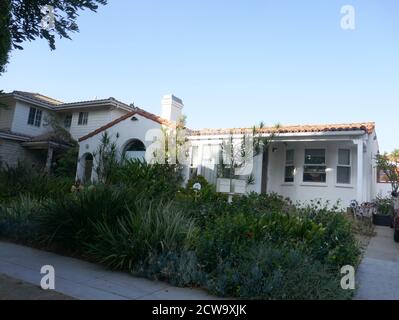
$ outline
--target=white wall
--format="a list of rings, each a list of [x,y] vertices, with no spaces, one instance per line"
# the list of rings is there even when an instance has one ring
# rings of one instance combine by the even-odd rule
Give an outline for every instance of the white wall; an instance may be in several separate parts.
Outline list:
[[[12,121],[15,108],[15,103],[11,103],[7,104],[7,107],[0,106],[0,130],[10,130],[12,125]]]
[[[376,191],[376,196],[391,197],[392,189],[392,187],[390,183],[377,183],[376,186],[377,186]]]
[[[272,149],[276,148],[274,152],[269,152],[269,176],[268,191],[277,193],[289,198],[294,201],[308,201],[316,199],[330,200],[334,205],[339,199],[344,207],[349,205],[350,201],[356,199],[357,159],[357,150],[356,146],[349,142],[290,142],[286,145],[283,143],[274,144]],[[303,170],[305,155],[305,149],[317,148],[326,149],[327,174],[326,183],[307,183],[303,182]],[[338,148],[351,149],[351,161],[352,165],[351,174],[351,185],[339,185],[336,181],[336,169],[338,162]],[[285,157],[285,153],[287,149],[291,149],[295,150],[295,155],[294,162],[296,170],[295,178],[293,183],[284,183]]]
[[[134,115],[139,121],[133,121],[129,118],[117,124],[106,130],[106,131],[111,137],[111,141],[116,142],[119,152],[122,152],[128,142],[133,139],[137,139],[143,142],[147,149],[153,142],[152,140],[146,140],[146,134],[152,129],[160,129],[162,125],[139,115]],[[84,163],[83,159],[86,154],[89,153],[93,154],[98,148],[100,144],[101,138],[104,132],[100,133],[79,143],[79,159],[77,173],[77,178],[82,179],[84,171]],[[95,179],[94,168],[92,177]]]
[[[17,101],[16,103],[12,125],[11,130],[12,132],[17,133],[23,134],[31,136],[38,136],[48,132],[52,130],[52,126],[46,125],[47,121],[45,121],[51,117],[52,113],[45,109],[38,107],[34,107],[42,111],[42,119],[40,127],[37,127],[32,125],[28,125],[28,119],[31,106],[30,104],[23,102]]]
[[[104,125],[110,122],[115,119],[115,114],[109,109],[99,109],[95,110],[91,109],[83,109],[78,111],[74,111],[72,115],[72,121],[70,130],[69,130],[73,138],[77,140],[82,137]],[[79,113],[81,112],[88,112],[88,121],[87,125],[78,125]]]

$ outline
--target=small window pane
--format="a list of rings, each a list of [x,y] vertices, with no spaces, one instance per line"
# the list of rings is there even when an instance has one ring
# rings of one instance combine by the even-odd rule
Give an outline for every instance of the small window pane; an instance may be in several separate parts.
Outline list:
[[[287,150],[286,153],[286,164],[294,164],[294,150]]]
[[[285,169],[285,182],[294,182],[294,178],[295,168],[294,166],[286,166]]]
[[[36,113],[36,108],[30,108],[30,110],[28,120],[28,124],[30,125],[34,125]]]
[[[338,159],[338,163],[341,165],[350,165],[350,150],[344,149],[340,149],[339,152]]]
[[[305,152],[305,164],[324,164],[326,163],[325,158],[325,150],[323,149],[306,149]]]
[[[337,183],[344,184],[350,184],[351,180],[351,168],[349,167],[338,167],[337,170]]]
[[[35,121],[34,125],[37,127],[40,127],[41,123],[42,116],[42,112],[41,110],[37,110],[36,112]]]
[[[72,123],[72,114],[68,114],[65,116],[64,123],[65,128],[70,128]]]
[[[305,166],[304,169],[304,174],[303,181],[306,182],[322,182],[322,183],[326,182],[326,167],[324,166]]]
[[[88,121],[88,112],[80,112],[79,114],[78,125],[87,125]]]

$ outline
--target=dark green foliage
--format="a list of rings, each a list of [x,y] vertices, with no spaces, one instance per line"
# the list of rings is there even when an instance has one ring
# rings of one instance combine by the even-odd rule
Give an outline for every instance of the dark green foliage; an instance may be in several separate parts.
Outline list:
[[[125,270],[132,270],[134,266],[141,262],[145,261],[153,255],[184,250],[189,243],[195,232],[194,224],[193,220],[185,216],[181,211],[177,210],[169,203],[155,203],[145,200],[137,203],[131,204],[124,216],[112,221],[108,219],[102,219],[105,221],[92,221],[95,233],[95,237],[88,242],[84,243],[88,250],[90,256],[111,268]]]
[[[262,194],[252,193],[245,196],[235,197],[233,202],[233,206],[237,208],[237,210],[246,212],[247,211],[262,213],[263,212],[286,212],[294,207],[293,206],[289,199],[285,199],[281,196],[273,193],[271,194]]]
[[[377,206],[378,214],[383,215],[393,215],[394,208],[393,201],[392,197],[379,197],[381,196],[377,197],[376,202]]]
[[[9,204],[0,204],[0,237],[11,239],[16,241],[27,242],[31,242],[35,240],[37,236],[37,223],[35,218],[41,208],[40,201],[34,200],[27,196],[22,196],[17,198]]]
[[[136,190],[144,190],[149,198],[154,198],[173,199],[178,191],[181,187],[183,181],[183,177],[181,173],[181,169],[179,165],[159,164],[153,164],[151,165],[143,161],[136,159],[132,160],[127,160],[123,162],[123,164],[118,167],[117,171],[112,179],[113,183],[125,185]]]
[[[2,0],[0,3],[0,76],[5,70],[5,66],[8,62],[8,58],[11,47],[12,42],[11,41],[11,35],[10,31],[8,27],[10,22],[10,9],[9,4],[10,6],[9,0]]]
[[[137,200],[137,195],[126,188],[110,187],[103,185],[98,185],[92,190],[86,189],[83,193],[73,194],[70,193],[61,198],[55,199],[50,199],[44,203],[38,218],[40,225],[41,242],[48,245],[56,244],[72,251],[80,251],[83,244],[92,242],[96,235],[96,223],[99,222],[105,223],[109,222],[113,223],[119,218],[126,215],[127,205]]]
[[[338,273],[329,270],[319,262],[312,259],[295,249],[273,247],[268,243],[260,242],[249,248],[238,257],[233,256],[220,262],[215,271],[215,276],[208,281],[208,288],[216,294],[225,297],[238,297],[246,299],[298,300],[335,299],[347,299],[351,297],[351,293],[341,289]]]
[[[20,195],[30,195],[31,197],[40,199],[47,198],[55,198],[62,197],[69,192],[74,180],[73,178],[63,177],[56,178],[47,175],[44,171],[30,168],[20,163],[15,167],[0,167],[0,201],[7,201]]]
[[[180,250],[176,251],[171,251],[150,255],[148,259],[143,262],[141,262],[133,269],[132,273],[136,275],[143,276],[150,279],[161,281],[166,281],[176,286],[206,286],[206,274],[201,269],[197,257],[196,252],[192,250]]]
[[[175,285],[202,287],[220,296],[227,297],[257,299],[349,299],[353,293],[340,289],[340,268],[345,265],[357,265],[360,253],[349,220],[334,207],[330,208],[318,201],[300,207],[275,194],[265,195],[252,194],[234,198],[232,203],[228,203],[226,195],[216,193],[215,188],[200,177],[191,180],[186,188],[181,188],[181,176],[179,167],[167,165],[151,165],[138,161],[126,161],[113,168],[107,184],[99,184],[85,188],[83,192],[74,194],[64,190],[62,197],[56,191],[47,189],[51,184],[48,180],[38,181],[27,173],[23,167],[0,171],[7,184],[0,181],[0,189],[11,193],[15,200],[7,198],[9,203],[0,207],[0,236],[20,241],[42,245],[72,253],[115,269],[128,271],[136,275],[169,282]],[[196,182],[201,182],[202,190],[196,193],[191,186]],[[20,192],[31,195],[20,199],[16,195]]]
[[[53,174],[58,177],[64,177],[75,178],[76,174],[77,165],[78,153],[78,148],[73,148],[69,149],[60,155],[59,156],[56,160],[56,164],[54,168],[53,169]]]

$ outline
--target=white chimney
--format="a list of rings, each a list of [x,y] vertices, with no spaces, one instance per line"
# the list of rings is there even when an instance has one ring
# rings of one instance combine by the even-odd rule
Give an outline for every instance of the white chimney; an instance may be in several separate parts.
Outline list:
[[[165,95],[162,100],[162,118],[163,118],[172,122],[177,122],[180,118],[182,115],[182,110],[184,106],[183,101],[180,99],[171,94],[172,95]]]

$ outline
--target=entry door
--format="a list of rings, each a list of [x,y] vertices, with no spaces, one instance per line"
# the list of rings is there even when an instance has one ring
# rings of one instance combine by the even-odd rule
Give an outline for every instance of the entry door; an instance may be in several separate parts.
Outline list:
[[[268,171],[269,153],[268,148],[263,152],[262,169],[262,178],[261,189],[261,193],[267,193],[268,183]]]

